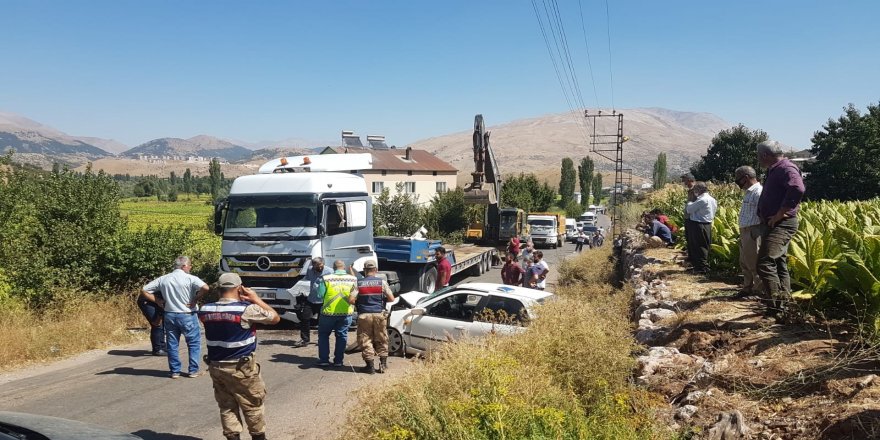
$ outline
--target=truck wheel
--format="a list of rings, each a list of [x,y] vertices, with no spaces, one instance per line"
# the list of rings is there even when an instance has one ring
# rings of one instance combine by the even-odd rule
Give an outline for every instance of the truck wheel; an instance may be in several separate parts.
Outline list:
[[[490,271],[492,266],[491,261],[491,257],[487,258],[484,258],[483,261],[484,269],[484,273]]]
[[[483,264],[482,259],[481,261],[474,265],[470,267],[470,272],[471,276],[480,276],[483,272]]]
[[[437,286],[438,273],[436,267],[432,267],[427,270],[423,272],[420,283],[421,291],[429,294],[434,292]]]

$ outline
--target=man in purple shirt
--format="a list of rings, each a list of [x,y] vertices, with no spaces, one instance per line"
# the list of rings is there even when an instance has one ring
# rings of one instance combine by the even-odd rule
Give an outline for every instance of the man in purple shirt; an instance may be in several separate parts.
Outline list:
[[[776,141],[764,141],[757,146],[758,159],[761,165],[767,169],[763,190],[758,202],[758,215],[762,221],[761,234],[761,244],[758,254],[757,271],[763,285],[764,300],[771,315],[778,315],[785,311],[786,304],[790,302],[791,287],[787,263],[787,251],[791,239],[798,229],[797,214],[805,189],[800,171],[795,164],[783,157],[781,145]]]

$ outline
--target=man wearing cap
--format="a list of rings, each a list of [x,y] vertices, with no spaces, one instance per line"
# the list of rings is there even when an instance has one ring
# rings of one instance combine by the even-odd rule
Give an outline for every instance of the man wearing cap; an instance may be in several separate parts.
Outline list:
[[[377,275],[377,265],[375,261],[369,260],[364,263],[364,277],[357,281],[357,289],[350,294],[350,302],[355,304],[358,315],[357,326],[357,341],[362,348],[362,355],[366,365],[360,371],[373,375],[376,371],[374,363],[377,354],[380,362],[378,372],[383,373],[387,370],[388,343],[386,303],[394,300],[393,293],[385,280]]]
[[[312,318],[320,313],[322,302],[318,294],[319,287],[323,282],[323,277],[334,273],[331,269],[325,266],[324,259],[320,257],[316,257],[312,259],[310,268],[306,272],[305,278],[310,282],[310,287],[309,294],[302,306],[302,312],[300,316],[300,341],[294,342],[294,347],[302,347],[307,346],[310,342],[311,329],[310,328]]]
[[[329,361],[329,339],[331,333],[335,333],[336,337],[335,341],[333,367],[342,367],[347,341],[348,330],[351,325],[354,309],[350,296],[357,293],[357,278],[347,273],[345,269],[345,262],[337,259],[334,263],[334,273],[323,277],[324,281],[319,287],[318,295],[322,300],[322,307],[320,313],[318,331],[318,343],[319,359],[317,366],[326,367],[331,365]]]
[[[165,334],[170,375],[172,379],[180,378],[182,365],[179,356],[179,342],[182,334],[187,344],[189,358],[187,377],[193,378],[199,376],[200,336],[198,321],[195,310],[196,304],[209,290],[207,284],[197,277],[189,273],[192,267],[189,257],[181,256],[175,260],[175,270],[152,281],[143,287],[140,298],[157,304],[163,308]]]
[[[208,370],[213,382],[214,394],[220,410],[224,438],[239,440],[242,429],[241,418],[243,414],[252,440],[265,439],[266,426],[264,416],[264,401],[267,391],[260,374],[260,366],[255,359],[254,352],[257,346],[255,324],[277,324],[280,319],[277,313],[269,306],[251,289],[242,286],[240,277],[234,273],[223,273],[218,280],[220,299],[216,302],[207,304],[201,307],[198,318],[204,323],[208,354],[204,357],[209,366]]]

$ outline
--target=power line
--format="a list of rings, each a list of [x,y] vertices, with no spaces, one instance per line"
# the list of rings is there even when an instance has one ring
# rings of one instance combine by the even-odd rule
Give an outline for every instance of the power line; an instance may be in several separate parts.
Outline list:
[[[550,43],[550,39],[547,34],[541,14],[538,8],[537,0],[532,0],[533,9],[546,47],[555,71],[556,76],[570,112],[574,115],[575,123],[586,141],[588,141],[588,136],[586,128],[579,115],[575,115],[574,108],[572,104],[572,98],[564,80],[552,48]],[[548,19],[548,26],[551,24],[545,3],[544,3],[544,9]],[[553,34],[554,41],[557,41],[555,32]],[[551,25],[551,32],[553,31]]]
[[[587,34],[585,28],[585,23],[582,4],[582,0],[579,0],[578,3],[580,12],[581,24],[586,50],[589,71],[592,84],[593,87],[596,106],[599,107],[599,102],[597,89],[592,66],[589,46]]]
[[[615,108],[614,101],[614,95],[613,78],[611,41],[610,22],[610,14],[608,0],[605,0],[606,11],[607,33],[608,44],[609,62],[609,68],[611,96],[611,106],[613,110]]]

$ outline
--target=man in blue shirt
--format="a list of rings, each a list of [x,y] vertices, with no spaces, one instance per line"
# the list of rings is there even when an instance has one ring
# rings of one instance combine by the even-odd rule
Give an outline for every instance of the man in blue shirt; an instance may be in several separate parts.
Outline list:
[[[673,244],[673,237],[670,229],[664,224],[658,220],[656,214],[649,214],[651,219],[651,232],[650,236],[660,238],[664,244],[668,246]]]
[[[310,331],[311,320],[318,315],[322,304],[322,301],[318,294],[319,287],[323,282],[323,276],[334,273],[331,269],[326,267],[324,263],[324,259],[320,257],[316,257],[311,260],[311,266],[306,272],[305,277],[310,283],[310,288],[308,297],[304,299],[300,316],[300,340],[294,343],[294,347],[302,347],[307,346],[310,342],[311,329]]]

